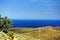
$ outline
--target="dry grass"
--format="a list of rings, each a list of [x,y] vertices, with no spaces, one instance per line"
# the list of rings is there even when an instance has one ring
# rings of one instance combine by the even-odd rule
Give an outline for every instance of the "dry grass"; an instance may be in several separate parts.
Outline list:
[[[16,32],[20,34],[21,33],[25,35],[39,39],[44,40],[60,40],[60,27],[55,28],[57,27],[46,26],[48,27],[35,28],[22,28],[16,29],[12,29],[13,32]]]
[[[37,29],[35,28],[11,28],[10,30],[14,32],[15,33],[28,33],[33,31],[37,31]]]
[[[43,40],[60,40],[60,31],[58,29],[57,31],[55,27],[55,29],[52,27],[43,27],[45,28],[41,27],[43,28],[38,28],[38,31],[34,31],[26,34],[26,35],[30,35],[29,36],[37,38]]]

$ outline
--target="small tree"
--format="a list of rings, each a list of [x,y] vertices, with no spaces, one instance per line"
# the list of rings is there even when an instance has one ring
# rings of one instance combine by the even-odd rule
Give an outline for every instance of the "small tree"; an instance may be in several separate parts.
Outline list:
[[[0,14],[0,30],[2,30],[3,26],[2,28],[3,23],[3,19]]]
[[[7,16],[3,18],[2,19],[0,14],[0,29],[4,31],[3,32],[7,33],[9,29],[12,25],[13,24]]]
[[[11,19],[8,19],[7,15],[4,19],[3,31],[6,32],[8,32],[9,29],[12,25],[13,23],[9,20]]]

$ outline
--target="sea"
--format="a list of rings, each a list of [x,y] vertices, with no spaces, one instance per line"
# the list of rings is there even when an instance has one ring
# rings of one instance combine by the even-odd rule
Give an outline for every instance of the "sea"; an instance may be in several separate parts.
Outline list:
[[[16,28],[34,28],[47,26],[54,26],[52,27],[60,26],[60,20],[10,20],[13,22],[13,26],[11,27]]]

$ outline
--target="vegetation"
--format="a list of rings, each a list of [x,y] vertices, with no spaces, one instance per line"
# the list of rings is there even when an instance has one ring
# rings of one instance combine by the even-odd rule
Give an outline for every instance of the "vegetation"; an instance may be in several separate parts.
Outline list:
[[[14,33],[14,39],[19,40],[60,40],[60,27],[54,28],[56,27],[47,26],[47,27],[35,28],[17,28],[11,29]],[[26,30],[25,31],[25,29],[26,29]],[[27,30],[28,30],[28,31],[27,32]],[[22,33],[22,31],[23,31],[23,32]]]
[[[3,31],[4,33],[8,33],[10,27],[12,27],[12,23],[13,24],[7,16],[3,17],[2,18],[0,14],[0,31]]]
[[[8,31],[7,35],[11,37],[12,38],[14,38],[13,33],[12,31]]]

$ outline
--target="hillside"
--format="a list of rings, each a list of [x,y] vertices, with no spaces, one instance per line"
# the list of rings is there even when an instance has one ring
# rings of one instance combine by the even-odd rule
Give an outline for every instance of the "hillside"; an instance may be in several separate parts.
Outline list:
[[[54,27],[48,26],[46,27],[34,28],[13,28],[12,31],[18,34],[22,34],[26,36],[26,39],[28,39],[28,36],[31,37],[30,39],[33,40],[31,38],[33,38],[41,40],[60,40],[60,27]],[[14,30],[13,31],[13,29],[14,29]],[[23,35],[23,37],[24,37],[24,36]]]
[[[1,31],[0,34],[0,40],[12,40],[11,37],[7,36],[7,34],[6,34]]]
[[[35,31],[25,34],[35,38],[43,40],[60,40],[60,33],[59,28],[54,28],[50,26],[46,27],[37,28],[38,31]]]
[[[14,33],[13,37],[14,35],[14,39],[13,40],[60,40],[60,27],[54,27],[49,26],[45,27],[35,28],[15,28],[9,29]],[[0,32],[0,40],[12,40],[11,38],[4,33],[2,32]]]

